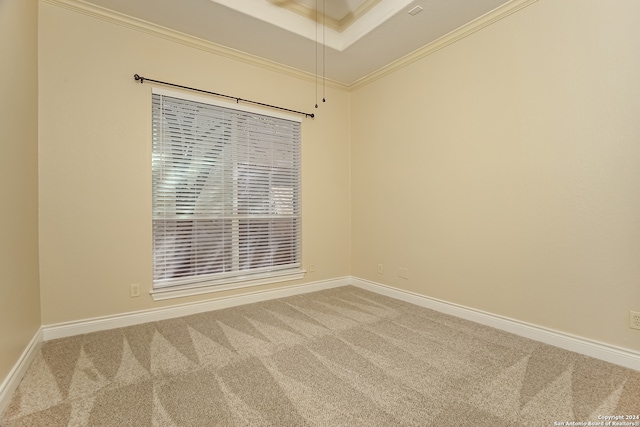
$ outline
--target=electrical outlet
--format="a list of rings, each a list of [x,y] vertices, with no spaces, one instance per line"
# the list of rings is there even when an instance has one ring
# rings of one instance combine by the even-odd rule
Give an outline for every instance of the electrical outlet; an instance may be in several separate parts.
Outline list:
[[[636,329],[640,329],[640,312],[630,311],[630,328]]]
[[[410,278],[408,276],[408,268],[404,267],[399,267],[398,270],[398,276],[401,278],[406,279]]]
[[[132,284],[130,287],[130,296],[133,297],[139,297],[140,295],[140,285],[138,284]]]
[[[377,273],[379,274],[383,274],[384,270],[384,268],[383,264],[378,264],[377,269]]]

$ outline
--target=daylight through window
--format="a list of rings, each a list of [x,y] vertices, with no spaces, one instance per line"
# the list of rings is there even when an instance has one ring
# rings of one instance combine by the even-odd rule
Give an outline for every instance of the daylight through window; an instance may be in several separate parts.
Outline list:
[[[153,273],[154,289],[188,285],[219,284],[244,278],[261,277],[300,267],[301,220],[300,215],[300,122],[168,95],[153,91],[152,165],[153,208]]]

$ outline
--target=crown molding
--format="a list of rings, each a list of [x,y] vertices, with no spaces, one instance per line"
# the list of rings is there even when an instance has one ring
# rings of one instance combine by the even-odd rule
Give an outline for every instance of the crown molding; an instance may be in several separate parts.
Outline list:
[[[358,89],[411,64],[472,34],[538,1],[539,0],[512,0],[451,32],[389,64],[347,86],[352,91]]]
[[[367,13],[382,0],[366,0],[359,5],[356,9],[340,19],[336,19],[326,15],[321,12],[317,12],[313,9],[303,4],[286,0],[267,0],[271,3],[318,23],[323,23],[329,28],[340,33],[347,29],[348,27]]]
[[[343,18],[339,22],[339,23],[342,32],[343,31],[356,21],[362,17],[379,4],[381,0],[367,0],[360,4],[354,11]]]
[[[94,18],[140,32],[170,41],[192,48],[207,52],[272,71],[280,73],[309,82],[316,82],[316,75],[253,55],[230,48],[196,37],[136,18],[78,0],[39,0],[43,2]],[[339,90],[348,91],[348,86],[326,78],[326,86]]]
[[[79,13],[117,25],[167,40],[193,48],[283,74],[309,82],[316,82],[316,75],[269,60],[233,49],[155,24],[88,3],[82,0],[40,0],[41,2],[64,8]],[[538,1],[539,0],[513,0],[476,19],[366,76],[350,84],[345,84],[329,79],[325,80],[328,87],[344,91],[351,91],[356,90],[409,65],[478,31]]]

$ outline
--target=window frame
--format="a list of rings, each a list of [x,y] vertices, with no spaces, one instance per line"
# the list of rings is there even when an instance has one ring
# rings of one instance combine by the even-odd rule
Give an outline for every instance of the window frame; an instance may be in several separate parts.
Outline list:
[[[279,268],[275,267],[264,269],[253,269],[247,274],[240,274],[233,272],[226,274],[220,274],[213,278],[207,277],[200,279],[187,278],[173,280],[171,284],[156,286],[155,267],[152,267],[152,287],[151,296],[156,300],[160,300],[222,291],[285,281],[302,279],[306,273],[302,268],[302,193],[301,137],[300,136],[297,169],[298,177],[297,182],[298,187],[297,240],[295,246],[297,261],[294,267]],[[183,100],[206,104],[232,110],[300,123],[302,122],[300,117],[277,111],[268,111],[247,105],[225,101],[220,99],[160,88],[152,87],[152,95],[166,96]],[[151,245],[152,255],[155,259],[155,246]],[[241,163],[234,164],[234,168],[241,169]],[[234,189],[234,197],[238,197],[238,188]],[[155,220],[152,213],[151,223],[155,224]],[[155,153],[154,148],[151,148],[152,157]],[[152,190],[152,201],[156,199]],[[152,235],[155,240],[155,233],[152,229]],[[152,106],[152,121],[154,115]],[[153,131],[151,139],[153,145]],[[238,253],[234,253],[234,258]]]

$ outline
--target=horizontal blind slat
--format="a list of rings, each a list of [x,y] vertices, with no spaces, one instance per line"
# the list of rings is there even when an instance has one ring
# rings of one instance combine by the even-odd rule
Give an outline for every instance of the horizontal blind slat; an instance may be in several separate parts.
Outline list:
[[[299,267],[301,245],[300,210],[300,123],[154,93],[152,99],[152,160],[154,263],[154,286],[168,286],[224,277],[231,277],[282,269]]]

